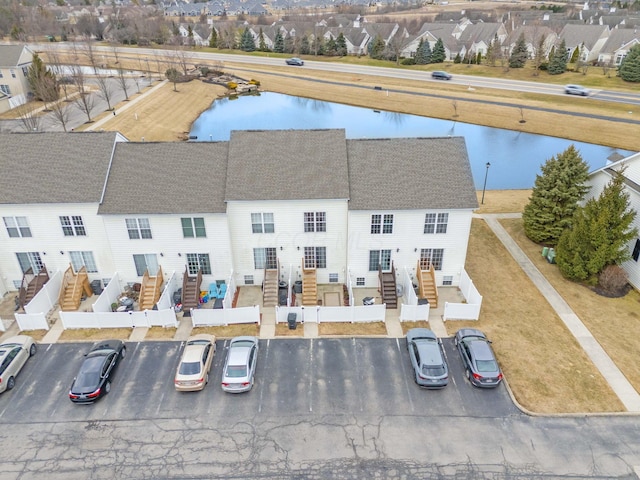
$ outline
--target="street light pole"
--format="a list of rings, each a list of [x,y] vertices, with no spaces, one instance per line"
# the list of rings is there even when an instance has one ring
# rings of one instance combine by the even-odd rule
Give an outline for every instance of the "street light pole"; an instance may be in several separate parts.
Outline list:
[[[486,189],[487,180],[489,168],[491,165],[488,161],[486,164],[486,168],[484,182],[482,195],[481,204],[484,204],[485,193]]]

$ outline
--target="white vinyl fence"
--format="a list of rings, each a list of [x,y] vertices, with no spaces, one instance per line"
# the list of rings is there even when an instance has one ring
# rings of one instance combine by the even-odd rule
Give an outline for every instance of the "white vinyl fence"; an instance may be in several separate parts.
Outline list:
[[[454,303],[446,302],[444,307],[443,320],[478,320],[480,313],[483,298],[479,293],[465,270],[462,270],[459,289],[468,303]]]
[[[255,323],[260,326],[260,310],[259,306],[255,305],[254,306],[235,308],[209,309],[191,309],[191,316],[193,327],[200,326],[224,326],[232,324],[238,324]]]
[[[403,295],[403,301],[401,305],[400,316],[400,321],[414,321],[429,320],[430,308],[430,304],[418,305],[418,298],[414,290],[412,278],[406,266],[404,268],[401,277],[400,285],[402,285]]]
[[[50,330],[46,316],[53,308],[58,301],[59,291],[61,287],[63,274],[57,271],[34,297],[24,308],[25,313],[15,313],[14,316],[19,327],[20,331],[29,330]]]
[[[385,322],[386,310],[386,304],[379,305],[353,306],[320,306],[298,307],[276,307],[276,323],[282,323],[287,322],[288,314],[293,313],[297,314],[296,322],[313,322],[317,323],[330,322],[347,322],[352,323],[363,322]]]
[[[177,327],[178,323],[173,309],[166,309],[162,310],[150,310],[140,311],[118,312],[58,312],[64,329],[97,328],[126,328],[158,326],[167,327]]]

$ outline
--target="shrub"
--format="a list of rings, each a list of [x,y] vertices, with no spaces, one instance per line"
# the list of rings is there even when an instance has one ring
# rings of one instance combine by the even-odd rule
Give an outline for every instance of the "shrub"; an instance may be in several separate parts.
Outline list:
[[[208,67],[206,66],[201,66],[200,68],[200,72],[202,76],[206,76],[208,75],[210,71]]]
[[[413,58],[404,58],[401,62],[402,65],[415,65],[415,59]]]
[[[617,294],[624,291],[628,282],[627,272],[618,265],[609,265],[598,275],[598,286],[607,293],[613,294]]]

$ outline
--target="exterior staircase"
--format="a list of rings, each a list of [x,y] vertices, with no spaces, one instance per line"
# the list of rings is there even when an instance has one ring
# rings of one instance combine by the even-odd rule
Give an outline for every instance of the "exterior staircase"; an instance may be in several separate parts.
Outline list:
[[[278,304],[278,293],[279,286],[278,273],[278,269],[265,269],[264,272],[263,295],[263,307],[276,307]]]
[[[155,276],[150,276],[147,269],[142,280],[139,298],[139,307],[141,311],[153,309],[160,297],[163,280],[162,268],[160,266],[157,273]]]
[[[87,296],[91,296],[93,294],[86,269],[84,266],[76,273],[70,265],[64,274],[58,300],[61,311],[77,311],[81,304],[83,293]]]
[[[432,264],[427,260],[419,260],[416,271],[419,290],[419,298],[426,298],[429,302],[431,308],[437,308],[438,304],[438,293],[435,276],[435,270]]]
[[[397,309],[397,301],[396,278],[394,265],[392,261],[391,272],[383,272],[380,263],[379,266],[379,282],[382,301],[386,306],[387,309]]]
[[[307,306],[312,306],[318,305],[317,278],[317,273],[316,268],[303,268],[302,301],[302,305]],[[304,258],[303,260],[303,266],[304,264]]]
[[[18,306],[23,309],[25,305],[29,303],[48,281],[49,277],[46,267],[44,264],[36,276],[34,274],[32,268],[29,268],[23,275],[22,281],[18,297]]]
[[[189,276],[188,269],[186,266],[184,271],[181,300],[183,311],[188,312],[193,308],[198,308],[199,304],[199,300],[202,278],[202,271],[200,268],[196,276]]]

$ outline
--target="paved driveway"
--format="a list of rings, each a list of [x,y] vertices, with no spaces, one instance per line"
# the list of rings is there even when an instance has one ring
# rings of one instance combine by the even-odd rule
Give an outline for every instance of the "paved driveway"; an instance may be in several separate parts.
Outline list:
[[[150,419],[210,416],[214,413],[230,419],[239,420],[261,415],[345,414],[458,416],[491,417],[518,414],[503,385],[494,390],[480,390],[471,386],[466,379],[452,341],[445,338],[444,343],[452,374],[451,384],[443,390],[431,391],[420,389],[413,382],[409,359],[403,339],[284,339],[261,341],[255,388],[247,395],[224,394],[219,386],[226,349],[226,341],[218,342],[209,384],[202,393],[177,393],[173,386],[173,377],[183,344],[178,342],[148,342],[127,344],[127,354],[113,380],[111,393],[91,406],[72,405],[67,396],[68,389],[89,345],[64,343],[41,346],[37,355],[30,360],[18,379],[14,390],[0,396],[0,423],[7,422]]]

